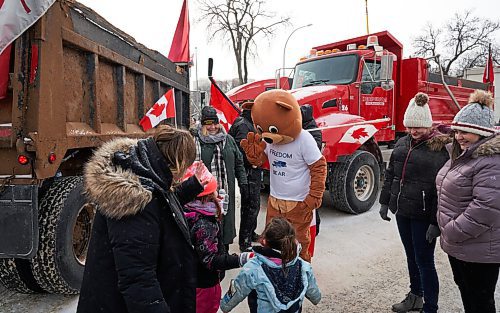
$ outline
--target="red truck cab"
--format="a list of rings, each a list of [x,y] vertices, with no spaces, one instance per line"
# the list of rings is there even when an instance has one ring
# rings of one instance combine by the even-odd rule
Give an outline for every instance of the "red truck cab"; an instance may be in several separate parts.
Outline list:
[[[329,164],[328,184],[335,207],[351,213],[359,213],[368,210],[374,202],[378,191],[380,174],[384,169],[382,155],[379,147],[380,143],[392,143],[405,133],[403,118],[409,101],[420,91],[429,94],[429,104],[435,123],[450,122],[461,107],[467,103],[470,94],[476,89],[488,89],[486,84],[445,76],[446,87],[440,75],[430,72],[427,59],[421,58],[413,58],[403,59],[403,45],[387,31],[377,33],[314,47],[309,56],[302,58],[296,65],[293,72],[293,78],[289,89],[301,105],[310,104],[313,108],[313,115],[318,125],[322,130],[324,145],[323,154]],[[278,81],[270,79],[243,85],[227,93],[233,101],[252,99],[262,92],[276,87]],[[279,87],[287,89],[288,78],[280,77]],[[456,103],[447,91],[447,87],[455,97]]]

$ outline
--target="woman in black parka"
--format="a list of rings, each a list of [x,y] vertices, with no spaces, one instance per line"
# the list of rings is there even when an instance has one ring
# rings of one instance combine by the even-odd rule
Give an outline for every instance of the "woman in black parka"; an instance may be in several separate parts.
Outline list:
[[[99,148],[85,167],[85,188],[89,198],[97,207],[77,311],[83,313],[107,312],[111,313],[124,312],[150,313],[171,312],[195,312],[196,298],[196,256],[191,244],[188,226],[183,214],[182,205],[192,200],[203,188],[195,175],[180,186],[173,188],[182,176],[186,169],[195,160],[195,145],[192,136],[186,131],[175,129],[168,126],[161,126],[152,138],[139,140],[125,138],[112,140]]]
[[[391,155],[379,201],[381,205],[380,214],[383,220],[391,221],[387,215],[389,208],[395,215],[399,233],[406,253],[410,284],[410,291],[402,302],[394,304],[391,309],[395,312],[420,311],[426,313],[436,313],[438,309],[439,282],[434,262],[435,238],[440,235],[436,217],[437,207],[437,195],[435,181],[438,172],[449,158],[445,144],[451,140],[449,136],[443,135],[432,128],[432,118],[427,95],[419,92],[410,102],[405,113],[403,124],[407,129],[408,135],[398,140]]]

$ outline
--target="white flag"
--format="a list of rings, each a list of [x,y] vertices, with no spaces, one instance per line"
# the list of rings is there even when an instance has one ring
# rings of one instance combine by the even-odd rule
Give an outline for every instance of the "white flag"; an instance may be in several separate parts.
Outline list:
[[[4,49],[37,21],[51,6],[56,0],[0,0],[0,54]]]

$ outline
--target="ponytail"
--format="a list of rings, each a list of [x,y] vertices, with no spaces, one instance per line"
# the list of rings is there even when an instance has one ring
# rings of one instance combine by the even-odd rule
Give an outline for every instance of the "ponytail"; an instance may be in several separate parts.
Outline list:
[[[286,266],[286,264],[292,261],[296,258],[297,254],[297,244],[295,238],[295,234],[289,234],[284,237],[281,242],[281,252],[282,258],[281,256],[283,270],[285,270]]]
[[[281,251],[281,255],[282,265],[283,271],[286,271],[286,264],[294,260],[297,256],[297,246],[296,235],[294,227],[285,219],[281,217],[274,218],[267,224],[262,236],[265,238],[268,247]]]

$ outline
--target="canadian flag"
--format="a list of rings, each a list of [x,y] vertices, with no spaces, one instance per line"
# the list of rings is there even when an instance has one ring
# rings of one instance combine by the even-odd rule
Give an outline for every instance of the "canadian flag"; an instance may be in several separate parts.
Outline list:
[[[365,143],[369,139],[377,132],[377,128],[371,124],[367,124],[363,125],[358,125],[350,127],[343,136],[338,143],[356,143],[361,145]]]
[[[139,123],[142,127],[144,131],[146,131],[158,125],[159,123],[167,118],[175,117],[175,104],[174,89],[172,88],[163,95],[152,107],[141,120]]]
[[[6,97],[9,77],[9,65],[12,45],[10,44],[32,25],[51,7],[55,0],[0,0],[0,99]]]
[[[11,43],[39,19],[53,4],[56,0],[0,0],[0,53]]]

